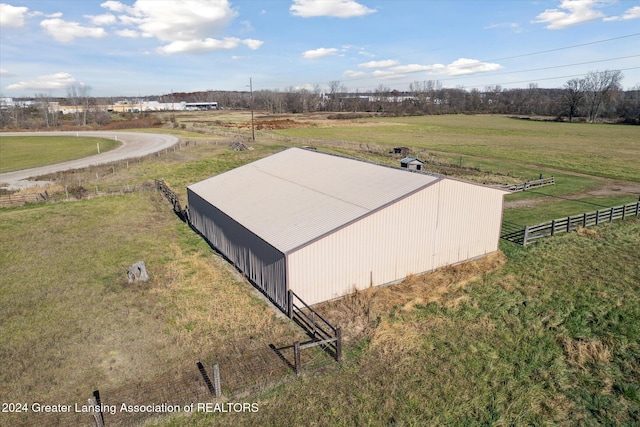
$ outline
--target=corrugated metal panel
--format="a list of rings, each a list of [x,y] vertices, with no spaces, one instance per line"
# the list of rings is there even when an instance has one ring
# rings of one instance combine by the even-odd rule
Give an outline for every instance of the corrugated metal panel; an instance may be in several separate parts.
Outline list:
[[[437,181],[440,177],[412,173],[398,169],[296,148],[292,148],[187,187],[205,200],[284,253],[338,228],[420,188]]]
[[[362,219],[288,255],[289,285],[302,299],[312,304],[339,297],[359,289],[401,280],[410,274],[417,274],[493,252],[497,250],[500,226],[503,193],[493,189],[452,180],[444,179]]]
[[[453,264],[489,253],[497,250],[501,225],[504,192],[490,188],[449,179],[439,182],[437,233],[437,238],[434,242],[433,256],[435,266],[443,266]]]
[[[252,233],[236,221],[209,203],[188,188],[188,197],[190,222],[213,246],[232,262],[278,306],[286,310],[286,290],[285,270],[285,255]]]
[[[288,255],[287,260],[289,271],[289,287],[309,303],[313,304],[345,295],[357,289],[363,289],[373,285],[378,285],[399,280],[413,273],[417,274],[434,268],[429,244],[435,237],[435,230],[434,226],[437,215],[437,183],[395,203]]]

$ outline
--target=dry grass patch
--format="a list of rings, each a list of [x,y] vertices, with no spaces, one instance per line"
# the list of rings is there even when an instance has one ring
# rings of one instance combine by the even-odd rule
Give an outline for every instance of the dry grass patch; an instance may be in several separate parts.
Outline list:
[[[460,295],[456,292],[470,282],[477,280],[481,280],[484,275],[500,268],[506,261],[506,257],[500,252],[496,252],[480,259],[439,269],[433,272],[420,275],[411,275],[401,282],[390,286],[376,287],[354,292],[339,300],[322,304],[317,307],[318,311],[335,325],[341,326],[343,332],[343,336],[347,342],[360,339],[369,335],[379,319],[388,315],[396,306],[408,312],[415,307],[435,303],[441,304],[446,307],[454,307],[469,301],[468,296]]]
[[[558,340],[562,346],[569,364],[582,370],[586,370],[589,365],[609,363],[612,358],[611,352],[606,344],[596,339],[573,339],[564,335],[559,335]]]

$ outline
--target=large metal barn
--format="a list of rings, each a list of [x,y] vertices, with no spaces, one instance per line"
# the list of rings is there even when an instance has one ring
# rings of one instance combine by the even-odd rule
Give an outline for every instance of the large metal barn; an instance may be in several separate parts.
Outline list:
[[[482,256],[498,250],[504,191],[441,176],[381,165],[301,148],[291,148],[194,184],[187,187],[190,222],[212,245],[238,268],[267,296],[279,307],[286,311],[288,290],[292,290],[309,305],[341,297],[355,290],[398,281],[411,274],[417,274]]]

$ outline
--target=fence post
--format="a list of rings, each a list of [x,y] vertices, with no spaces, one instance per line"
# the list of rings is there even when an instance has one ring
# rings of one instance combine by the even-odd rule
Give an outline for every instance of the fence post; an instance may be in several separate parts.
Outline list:
[[[523,246],[526,246],[527,244],[529,228],[528,226],[525,226],[524,230],[523,241]]]
[[[293,300],[292,291],[289,289],[287,292],[287,313],[289,318],[292,319],[293,317]]]
[[[300,374],[301,361],[300,360],[300,344],[297,340],[294,343],[294,357],[295,371],[296,375]]]
[[[555,232],[555,220],[552,220],[551,225],[551,236],[554,236]]]
[[[571,216],[567,217],[567,227],[566,231],[567,233],[570,232],[571,221],[571,217],[569,217]]]
[[[215,396],[216,392],[212,383],[203,365],[199,360],[196,364],[210,393]]]
[[[586,211],[583,215],[583,227],[586,228],[587,222],[587,215]]]
[[[220,374],[219,365],[220,364],[216,363],[213,366],[213,373],[214,383],[215,395],[217,398],[221,396],[221,381]]]
[[[640,199],[636,204],[635,216],[637,217],[639,215],[640,209]]]
[[[102,410],[102,406],[100,397],[99,390],[95,390],[93,393],[93,397],[88,399],[88,403],[95,408],[93,415],[96,425],[96,427],[104,427],[104,418]]]
[[[599,223],[599,210],[596,211],[595,225],[598,225]]]
[[[336,361],[341,363],[342,359],[342,335],[341,328],[337,327],[335,332],[336,334]]]

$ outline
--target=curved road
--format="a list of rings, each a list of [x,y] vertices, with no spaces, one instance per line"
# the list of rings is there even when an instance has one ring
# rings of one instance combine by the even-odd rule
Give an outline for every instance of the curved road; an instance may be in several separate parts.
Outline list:
[[[0,187],[10,190],[17,190],[37,185],[50,184],[45,181],[31,181],[29,178],[67,170],[83,168],[88,166],[114,162],[126,159],[141,157],[150,154],[169,148],[179,141],[178,137],[172,135],[160,134],[102,131],[74,131],[70,132],[32,132],[0,133],[0,139],[4,136],[83,136],[103,138],[117,138],[122,144],[116,149],[80,159],[73,160],[56,164],[10,172],[0,174]]]

